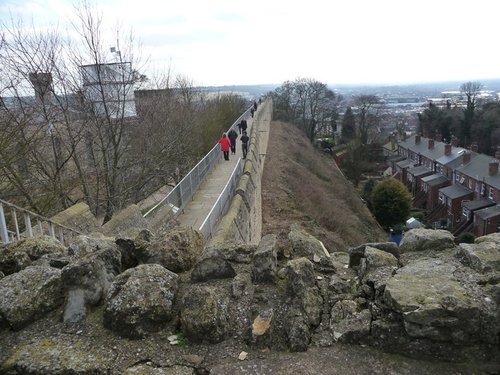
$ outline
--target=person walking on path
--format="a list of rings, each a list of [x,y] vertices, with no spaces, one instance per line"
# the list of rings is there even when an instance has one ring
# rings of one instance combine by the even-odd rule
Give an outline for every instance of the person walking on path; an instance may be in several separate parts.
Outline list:
[[[243,134],[241,133],[247,130],[247,121],[244,119],[242,119],[239,125],[240,134]]]
[[[229,159],[229,152],[231,145],[230,139],[227,137],[226,133],[223,133],[222,137],[218,140],[218,142],[220,145],[221,151],[222,151],[224,155],[224,159],[228,161]]]
[[[240,139],[242,143],[242,149],[243,159],[245,159],[247,155],[249,138],[246,131],[243,131],[243,134]]]
[[[228,138],[230,139],[231,143],[231,153],[234,154],[235,154],[236,148],[236,143],[238,136],[238,134],[232,127],[228,133]]]

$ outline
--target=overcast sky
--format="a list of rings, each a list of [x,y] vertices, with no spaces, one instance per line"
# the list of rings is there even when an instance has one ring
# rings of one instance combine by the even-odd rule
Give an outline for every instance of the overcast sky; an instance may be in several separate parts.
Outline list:
[[[328,84],[361,83],[407,83],[452,80],[466,81],[500,77],[500,29],[499,25],[500,1],[496,0],[340,0],[257,0],[251,1],[229,0],[98,0],[106,24],[115,25],[118,20],[125,29],[132,29],[141,46],[142,56],[149,56],[151,65],[157,70],[170,66],[172,71],[187,76],[198,85],[277,84],[300,77],[312,78]],[[72,0],[0,0],[0,19],[5,22],[12,16],[41,25],[56,22],[62,25],[75,16]]]

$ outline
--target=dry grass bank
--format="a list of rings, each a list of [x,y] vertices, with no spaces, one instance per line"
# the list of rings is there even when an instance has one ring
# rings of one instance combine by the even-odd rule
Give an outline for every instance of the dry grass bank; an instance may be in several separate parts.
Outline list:
[[[291,224],[298,223],[310,233],[322,241],[330,252],[345,251],[350,247],[369,242],[384,241],[386,236],[358,195],[354,187],[343,176],[330,156],[314,148],[302,132],[293,125],[281,122],[272,122],[262,182],[263,235],[271,233],[277,234],[283,247],[288,247],[287,237]]]

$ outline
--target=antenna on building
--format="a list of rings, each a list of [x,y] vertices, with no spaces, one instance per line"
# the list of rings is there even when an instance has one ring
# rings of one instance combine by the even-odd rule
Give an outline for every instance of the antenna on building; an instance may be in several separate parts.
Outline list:
[[[114,54],[115,54],[115,56],[118,62],[121,61],[121,53],[120,51],[115,48],[117,47],[110,47],[110,52]]]

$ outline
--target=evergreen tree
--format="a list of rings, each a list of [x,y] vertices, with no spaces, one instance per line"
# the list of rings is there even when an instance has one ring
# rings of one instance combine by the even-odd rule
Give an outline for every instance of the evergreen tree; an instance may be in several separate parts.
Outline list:
[[[353,139],[355,137],[356,127],[356,122],[354,113],[352,111],[351,107],[347,107],[347,108],[343,117],[342,122],[342,128],[341,133],[343,142],[346,143]]]
[[[412,204],[412,198],[410,193],[405,186],[399,181],[393,178],[389,178],[376,185],[371,194],[373,211],[376,218],[380,225],[386,228],[399,224],[402,224],[408,218]]]

